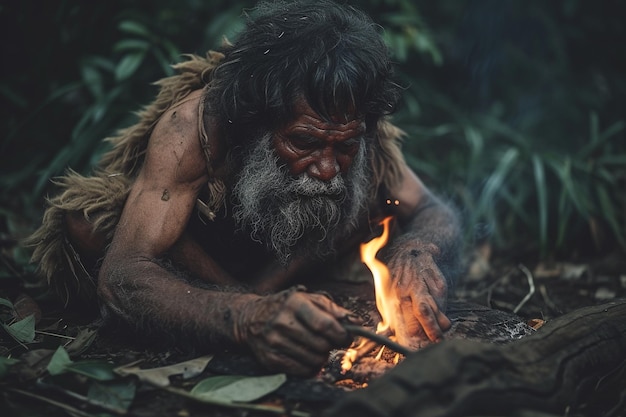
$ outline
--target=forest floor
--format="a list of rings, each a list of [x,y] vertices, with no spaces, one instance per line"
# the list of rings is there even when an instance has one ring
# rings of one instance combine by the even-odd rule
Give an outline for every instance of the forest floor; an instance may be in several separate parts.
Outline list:
[[[235,352],[221,352],[208,356],[159,343],[137,341],[131,334],[63,313],[30,293],[17,277],[3,280],[0,297],[11,302],[0,305],[3,326],[0,335],[0,408],[5,416],[174,416],[183,417],[206,416],[231,417],[281,415],[305,416],[316,415],[352,391],[363,388],[403,358],[388,350],[374,366],[375,349],[362,359],[362,365],[347,373],[339,371],[340,352],[333,352],[328,366],[314,378],[263,377],[263,372],[249,356]],[[513,340],[541,326],[543,322],[585,306],[595,305],[626,297],[626,260],[623,255],[614,254],[583,261],[525,264],[510,261],[503,257],[492,257],[490,247],[477,248],[451,298],[449,315],[454,324],[446,338],[475,338],[494,344],[500,336]],[[366,325],[374,325],[377,315],[371,291],[366,286],[352,291],[333,294],[340,303],[353,310],[364,319]],[[11,325],[32,314],[38,317],[33,341],[17,341]],[[488,311],[503,314],[507,320],[494,319],[483,326],[487,331],[462,327],[469,310],[486,321]],[[505,322],[515,324],[517,330],[512,333],[510,325],[502,326]],[[499,336],[493,333],[494,328],[502,331]],[[152,374],[143,370],[157,368]],[[224,403],[230,395],[234,402]]]

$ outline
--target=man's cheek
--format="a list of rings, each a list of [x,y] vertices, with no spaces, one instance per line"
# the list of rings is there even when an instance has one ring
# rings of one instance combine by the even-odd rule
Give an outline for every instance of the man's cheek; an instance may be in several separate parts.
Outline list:
[[[356,151],[354,154],[350,155],[343,154],[336,157],[336,159],[339,165],[341,173],[345,174],[349,171],[352,166],[355,157]]]

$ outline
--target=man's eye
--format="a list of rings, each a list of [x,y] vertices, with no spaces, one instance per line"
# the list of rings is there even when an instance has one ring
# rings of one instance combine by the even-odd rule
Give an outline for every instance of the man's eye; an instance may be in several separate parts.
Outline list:
[[[337,144],[337,147],[340,152],[348,153],[356,150],[359,146],[361,142],[360,139],[355,138],[353,139],[349,139],[345,141],[341,142]]]
[[[290,136],[290,142],[296,147],[300,149],[313,149],[319,146],[319,141],[314,138],[302,136]]]

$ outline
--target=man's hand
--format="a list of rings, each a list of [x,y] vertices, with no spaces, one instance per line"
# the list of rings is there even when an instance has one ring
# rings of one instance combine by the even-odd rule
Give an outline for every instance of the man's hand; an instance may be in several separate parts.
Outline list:
[[[239,342],[248,345],[258,360],[267,368],[273,371],[283,371],[293,374],[307,376],[314,374],[326,363],[330,350],[348,346],[352,340],[338,320],[348,318],[351,313],[335,304],[326,295],[306,293],[298,288],[294,288],[276,294],[258,298],[248,303],[242,308],[236,321],[235,335]]]
[[[399,342],[413,348],[420,347],[422,341],[429,341],[436,342],[441,340],[445,331],[450,328],[451,322],[444,313],[446,308],[448,290],[446,280],[433,259],[433,255],[438,253],[438,248],[434,245],[424,245],[416,247],[401,247],[387,264],[394,282],[394,288],[400,304],[401,312],[401,320],[405,324],[404,329],[398,329],[396,336]]]

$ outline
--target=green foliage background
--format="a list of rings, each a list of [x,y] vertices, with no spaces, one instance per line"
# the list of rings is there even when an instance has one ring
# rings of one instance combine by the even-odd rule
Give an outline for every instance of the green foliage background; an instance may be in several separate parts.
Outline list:
[[[397,63],[397,78],[406,89],[402,106],[393,120],[408,133],[404,150],[409,163],[431,187],[457,204],[465,219],[468,241],[489,239],[496,247],[548,258],[626,249],[626,129],[625,26],[626,2],[618,0],[599,1],[477,0],[440,1],[418,0],[355,0],[350,3],[366,10],[381,27]],[[202,53],[220,44],[223,35],[233,38],[241,27],[241,10],[254,6],[254,1],[196,0],[111,0],[104,2],[51,0],[43,2],[24,0],[0,4],[3,66],[0,82],[1,117],[0,220],[4,262],[25,266],[27,255],[14,241],[33,230],[41,218],[45,195],[51,191],[50,179],[70,167],[86,174],[105,149],[101,139],[134,122],[134,111],[151,101],[157,89],[150,83],[172,72],[169,65],[182,59],[182,53]]]

